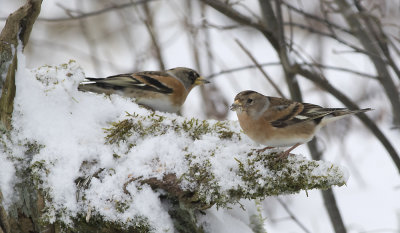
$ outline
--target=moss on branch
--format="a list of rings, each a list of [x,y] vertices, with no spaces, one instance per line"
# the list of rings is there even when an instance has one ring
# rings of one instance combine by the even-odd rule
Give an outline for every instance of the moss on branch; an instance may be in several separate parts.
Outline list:
[[[258,153],[255,149],[237,154],[232,154],[232,159],[236,159],[237,167],[232,169],[237,178],[241,180],[241,185],[227,189],[221,188],[220,183],[225,181],[218,179],[213,172],[213,164],[210,159],[216,156],[217,148],[207,148],[210,152],[208,159],[194,153],[188,153],[186,147],[180,152],[185,154],[188,170],[178,178],[175,174],[167,174],[161,179],[152,178],[148,179],[135,179],[135,182],[149,184],[153,187],[165,190],[192,208],[201,209],[206,209],[214,205],[224,207],[237,202],[241,199],[262,199],[267,196],[294,193],[304,190],[317,189],[327,189],[334,185],[341,186],[345,184],[346,176],[338,166],[325,162],[308,160],[301,156],[292,155],[286,160],[278,160],[275,152]],[[168,119],[162,116],[153,113],[147,116],[140,116],[136,114],[128,114],[128,119],[112,124],[111,128],[106,129],[107,134],[106,138],[108,143],[118,144],[124,142],[130,145],[137,145],[137,140],[147,137],[164,134],[171,130],[184,137],[189,137],[194,141],[208,134],[216,134],[221,139],[230,140],[234,137],[240,144],[241,138],[240,134],[230,128],[229,121],[211,123],[207,121],[200,121],[194,118],[181,121]],[[189,183],[190,188],[184,188],[182,183]],[[139,137],[132,136],[137,133]]]
[[[225,121],[203,121],[193,118],[189,119],[162,115],[152,112],[147,115],[129,114],[123,119],[118,122],[112,123],[110,127],[105,130],[105,143],[114,148],[124,147],[128,148],[118,152],[118,156],[110,155],[117,161],[122,160],[133,150],[142,143],[154,137],[172,133],[179,140],[186,139],[187,146],[182,146],[178,153],[182,154],[184,163],[180,165],[186,169],[182,173],[176,173],[160,164],[159,160],[155,165],[154,176],[144,175],[126,177],[126,181],[120,187],[124,197],[111,197],[105,200],[110,208],[114,208],[117,213],[124,214],[132,207],[136,194],[128,190],[136,189],[140,190],[146,186],[150,186],[154,191],[161,190],[160,198],[171,206],[168,212],[174,223],[176,229],[188,227],[195,232],[203,232],[203,228],[196,225],[196,213],[206,210],[215,205],[220,208],[227,208],[238,203],[243,199],[250,199],[261,200],[268,196],[299,192],[303,190],[316,189],[327,189],[334,185],[340,186],[345,184],[346,178],[342,170],[337,166],[328,162],[308,160],[298,155],[290,155],[287,160],[276,160],[276,151],[268,151],[261,153],[251,148],[232,153],[229,157],[220,156],[223,150],[235,144],[248,143],[241,134],[239,128],[233,122]],[[86,175],[75,180],[77,191],[76,199],[83,210],[76,215],[72,215],[68,208],[53,204],[54,194],[51,187],[46,187],[46,180],[51,171],[53,164],[42,160],[38,160],[28,166],[25,171],[34,182],[36,188],[41,194],[45,203],[40,220],[41,224],[45,226],[49,224],[66,232],[76,229],[87,230],[97,226],[103,232],[111,232],[117,230],[124,232],[151,232],[153,228],[145,215],[140,215],[131,216],[129,221],[111,221],[103,216],[102,210],[92,205],[87,192],[91,187],[93,178],[100,183],[109,178],[115,178],[120,168],[117,162],[115,167],[99,168],[96,161],[84,161],[79,172]],[[222,143],[212,144],[201,153],[190,148],[197,142],[204,140],[213,140],[208,137],[218,140]],[[33,156],[41,151],[45,146],[32,141],[23,144],[27,154]],[[231,162],[227,174],[234,180],[226,181],[226,177],[218,175],[219,164],[223,164]],[[183,219],[176,216],[184,216],[191,217]],[[228,181],[233,185],[227,185]]]

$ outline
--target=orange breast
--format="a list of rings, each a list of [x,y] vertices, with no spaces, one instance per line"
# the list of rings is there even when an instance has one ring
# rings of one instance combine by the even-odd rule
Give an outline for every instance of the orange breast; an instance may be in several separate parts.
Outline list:
[[[188,94],[188,93],[184,87],[184,85],[178,80],[172,77],[165,77],[164,82],[167,86],[172,88],[174,90],[173,93],[170,94],[170,99],[172,100],[173,104],[177,106],[181,106],[185,101]],[[178,87],[180,88],[175,88]]]
[[[258,119],[252,119],[247,113],[243,112],[237,114],[241,128],[243,129],[244,133],[257,143],[270,146],[285,146],[292,145],[298,143],[303,143],[309,141],[313,137],[314,131],[314,126],[312,122],[308,122],[300,124],[291,125],[286,127],[280,128],[273,127],[265,118],[261,117]]]

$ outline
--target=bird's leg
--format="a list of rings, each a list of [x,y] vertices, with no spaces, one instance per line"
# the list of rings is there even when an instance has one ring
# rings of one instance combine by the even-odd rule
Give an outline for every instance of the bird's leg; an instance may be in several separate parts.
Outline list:
[[[285,151],[278,155],[278,159],[283,159],[287,158],[290,152],[300,145],[302,144],[299,143],[297,143]]]
[[[255,152],[260,153],[261,153],[268,149],[272,149],[276,147],[267,146],[267,147],[260,149]]]

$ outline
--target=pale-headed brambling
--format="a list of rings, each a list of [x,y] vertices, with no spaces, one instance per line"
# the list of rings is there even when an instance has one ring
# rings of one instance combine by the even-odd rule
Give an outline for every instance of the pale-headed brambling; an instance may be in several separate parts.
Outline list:
[[[298,146],[311,140],[319,129],[329,123],[342,118],[346,115],[351,114],[355,114],[372,110],[369,108],[358,110],[351,110],[344,108],[324,108],[320,106],[312,104],[295,102],[291,100],[281,98],[265,96],[254,91],[248,90],[237,94],[231,107],[231,110],[236,111],[239,123],[245,134],[249,136],[254,142],[268,146],[259,151],[275,147],[281,147],[292,146],[280,154],[278,158],[286,158],[292,150]]]
[[[198,85],[210,83],[202,77],[195,71],[191,69],[182,67],[175,68],[163,71],[148,71],[110,76],[106,78],[86,78],[86,80],[78,85],[78,90],[98,93],[111,94],[117,94],[128,97],[134,98],[138,104],[143,105],[152,109],[165,112],[178,112],[185,101],[192,88]]]

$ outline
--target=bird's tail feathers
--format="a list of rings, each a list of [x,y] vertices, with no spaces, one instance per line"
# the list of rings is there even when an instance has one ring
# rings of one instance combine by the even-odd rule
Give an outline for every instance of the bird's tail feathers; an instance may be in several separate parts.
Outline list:
[[[365,109],[354,110],[344,109],[339,109],[335,111],[332,112],[332,116],[334,117],[339,116],[351,114],[356,114],[365,112],[373,110],[374,109],[369,108],[365,108]]]
[[[81,83],[80,81],[80,85],[93,84],[100,80],[104,79],[102,78],[96,78],[86,77]]]
[[[98,93],[104,93],[109,94],[113,93],[111,91],[112,88],[106,88],[107,84],[108,83],[98,82],[105,79],[99,78],[90,78],[86,77],[80,84],[79,82],[78,89],[80,91],[86,91]]]
[[[356,110],[351,110],[343,108],[344,109],[332,109],[332,113],[329,114],[324,117],[323,118],[319,126],[320,127],[322,127],[326,125],[331,122],[336,121],[345,117],[348,115],[352,114],[356,114],[366,112],[374,109],[368,108]]]

